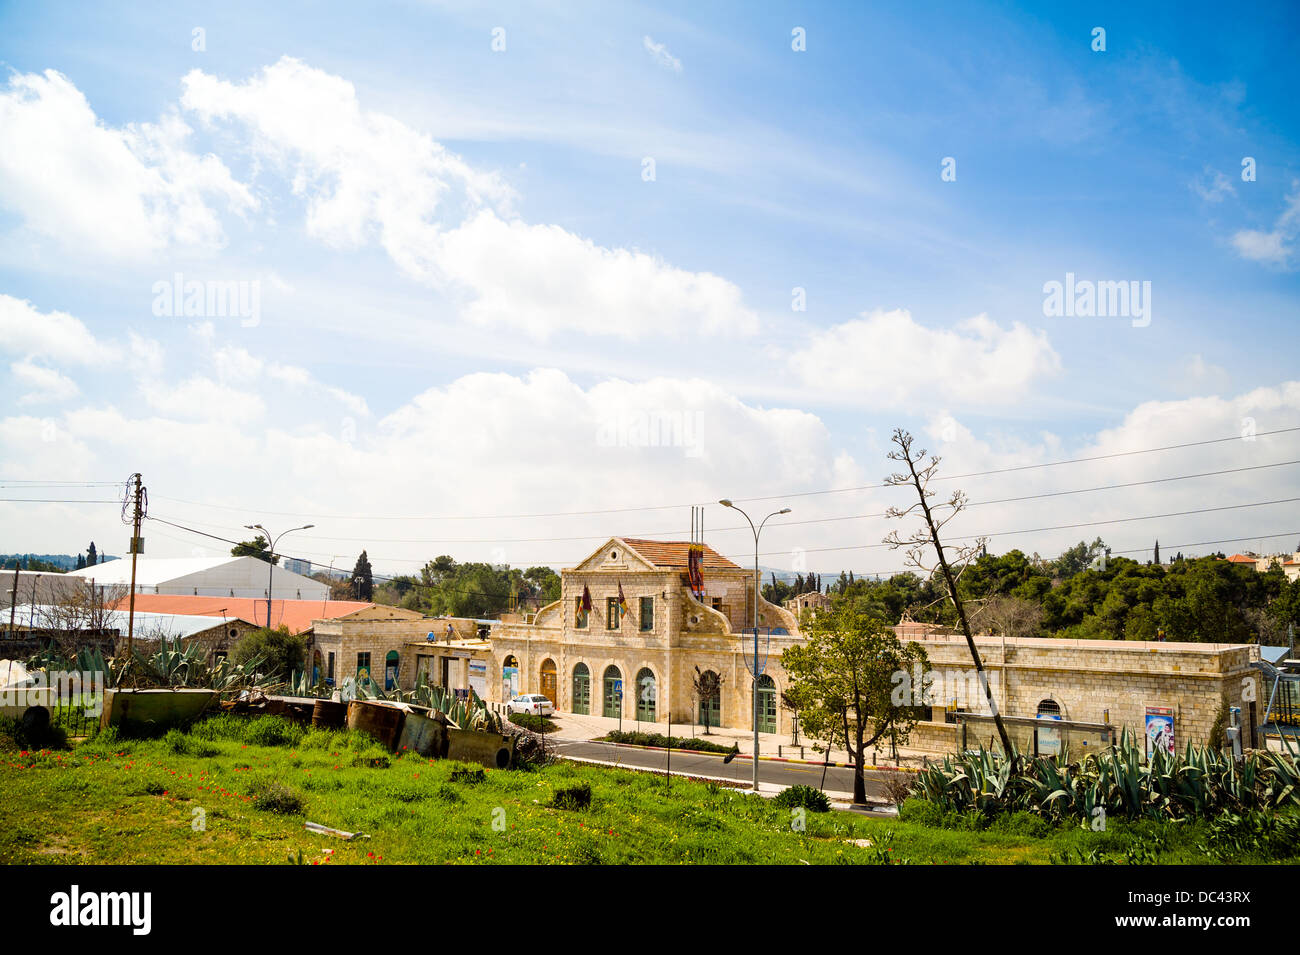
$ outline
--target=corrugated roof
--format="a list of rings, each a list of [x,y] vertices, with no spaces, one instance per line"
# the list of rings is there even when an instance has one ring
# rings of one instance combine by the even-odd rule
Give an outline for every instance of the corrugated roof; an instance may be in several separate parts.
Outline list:
[[[619,538],[632,548],[638,554],[657,567],[681,568],[688,568],[688,553],[691,541],[666,541],[632,538]],[[745,570],[739,565],[719,554],[707,545],[704,545],[704,569]]]
[[[237,598],[202,596],[137,594],[135,598],[136,611],[153,612],[189,616],[203,615],[239,619],[260,627],[266,625],[267,605],[265,598]],[[299,633],[310,629],[314,620],[341,617],[376,605],[366,601],[304,600],[273,599],[271,603],[271,626],[278,627],[284,623],[292,633]],[[129,604],[129,597],[123,597],[116,606],[123,611]]]

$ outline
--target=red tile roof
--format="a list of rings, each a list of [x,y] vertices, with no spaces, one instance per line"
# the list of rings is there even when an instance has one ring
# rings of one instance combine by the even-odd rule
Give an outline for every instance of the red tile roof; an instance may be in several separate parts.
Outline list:
[[[1229,562],[1238,563],[1256,563],[1256,558],[1241,554],[1235,554],[1226,558]]]
[[[206,596],[135,594],[135,610],[143,612],[170,614],[184,616],[209,616],[234,618],[259,626],[266,626],[267,602],[264,598],[234,598]],[[375,605],[369,602],[356,601],[273,599],[271,603],[271,621],[273,628],[285,624],[292,633],[300,633],[310,629],[314,620],[341,617]],[[121,598],[116,609],[127,610],[130,596]]]
[[[638,554],[657,567],[681,568],[688,568],[689,541],[666,541],[632,538],[618,538],[634,549]],[[704,569],[744,570],[743,568],[704,544]]]

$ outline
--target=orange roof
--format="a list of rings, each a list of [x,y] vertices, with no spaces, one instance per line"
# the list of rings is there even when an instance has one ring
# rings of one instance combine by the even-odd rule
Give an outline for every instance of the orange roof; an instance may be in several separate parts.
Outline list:
[[[634,549],[638,554],[657,567],[688,568],[689,541],[663,541],[633,538],[619,538]],[[743,568],[704,544],[704,569],[744,570]]]
[[[1241,554],[1235,554],[1226,558],[1229,562],[1238,563],[1256,563],[1256,558]]]
[[[263,598],[234,598],[206,596],[135,594],[135,607],[136,611],[187,616],[209,616],[234,618],[259,626],[265,626],[267,621],[267,601]],[[376,605],[363,601],[274,599],[271,603],[271,621],[273,628],[284,624],[294,634],[311,629],[313,620],[341,617]],[[126,610],[129,604],[129,595],[118,602],[117,609]]]

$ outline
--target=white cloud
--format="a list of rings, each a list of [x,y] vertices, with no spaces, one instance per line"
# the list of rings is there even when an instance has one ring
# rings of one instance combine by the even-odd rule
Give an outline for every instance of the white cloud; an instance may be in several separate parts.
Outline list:
[[[1232,241],[1237,252],[1244,258],[1270,265],[1288,268],[1293,250],[1293,242],[1300,230],[1300,180],[1292,183],[1293,192],[1285,199],[1283,210],[1275,222],[1273,229],[1267,232],[1256,230],[1241,230],[1234,234]]]
[[[513,197],[512,188],[494,173],[481,173],[428,136],[387,115],[361,109],[353,84],[287,56],[243,84],[233,84],[194,69],[183,78],[182,105],[206,122],[233,120],[248,126],[255,152],[271,160],[290,176],[294,194],[307,200],[307,229],[312,235],[337,248],[358,248],[376,235],[380,243],[403,269],[417,275],[428,271],[424,255],[433,242],[444,207],[493,203],[507,208]]]
[[[635,339],[664,334],[680,336],[692,333],[749,335],[758,330],[757,316],[744,305],[739,287],[717,275],[674,268],[657,257],[634,250],[601,247],[559,227],[504,221],[485,210],[442,238],[437,266],[444,279],[473,292],[464,310],[469,318],[487,325],[518,329],[540,340],[565,330]]]
[[[950,329],[930,329],[915,322],[908,310],[878,311],[812,334],[806,346],[790,355],[790,368],[803,383],[824,393],[866,404],[899,407],[921,399],[959,403],[1006,404],[1024,397],[1033,383],[1060,370],[1060,359],[1049,343],[1045,331],[1035,331],[1018,322],[1005,330],[983,314],[967,320]]]
[[[1195,193],[1207,202],[1214,203],[1220,202],[1228,196],[1235,195],[1236,191],[1232,179],[1221,171],[1206,168],[1204,178],[1193,180],[1191,187]]]
[[[265,403],[259,395],[233,388],[201,375],[196,375],[175,384],[171,384],[156,380],[145,380],[140,383],[139,390],[148,405],[156,411],[168,414],[176,419],[200,422],[218,421],[227,422],[246,422],[262,418],[265,412]]]
[[[0,293],[0,349],[28,357],[39,357],[57,361],[89,365],[107,362],[116,358],[118,353],[116,347],[98,340],[78,318],[60,311],[40,312],[31,302]]]
[[[26,360],[11,364],[11,372],[22,389],[30,389],[20,396],[17,402],[21,405],[53,403],[69,400],[79,394],[79,388],[73,380],[54,369],[38,365]]]
[[[670,53],[665,44],[656,42],[647,35],[643,37],[643,47],[658,65],[673,72],[681,73],[682,69],[682,62]]]
[[[509,218],[515,192],[499,175],[479,171],[426,135],[387,115],[362,109],[352,83],[286,57],[242,84],[233,84],[196,70],[184,77],[182,105],[206,122],[233,121],[248,128],[253,150],[290,178],[294,194],[307,201],[307,232],[333,247],[351,249],[376,240],[407,275],[463,295],[467,316],[485,324],[519,330],[540,339],[565,330],[638,339],[650,333],[722,332],[747,335],[758,327],[754,313],[744,306],[737,286],[713,274],[679,269],[652,255],[634,250],[607,248],[555,225],[531,225]]]
[[[369,411],[366,401],[361,397],[343,389],[320,382],[306,369],[297,366],[265,361],[239,346],[226,346],[212,350],[211,357],[221,382],[252,385],[262,378],[277,381],[288,386],[292,392],[301,395],[324,395],[337,401],[353,414],[368,415]],[[206,325],[195,332],[211,347],[211,327]]]
[[[218,214],[207,202],[214,197],[241,214],[256,208],[256,201],[215,156],[197,156],[185,147],[191,130],[173,114],[158,123],[114,128],[100,122],[84,95],[64,75],[49,69],[42,74],[14,74],[0,96],[0,191],[0,202],[20,215],[30,229],[57,239],[63,246],[115,258],[139,258],[172,246],[216,247],[224,243],[224,234]]]

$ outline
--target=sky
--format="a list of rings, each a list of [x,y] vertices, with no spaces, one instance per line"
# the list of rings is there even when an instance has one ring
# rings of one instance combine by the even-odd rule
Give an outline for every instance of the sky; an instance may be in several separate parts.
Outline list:
[[[1143,10],[1128,4],[497,4],[0,4],[0,552],[124,554],[129,536],[116,501],[136,471],[149,492],[147,556],[219,556],[255,522],[287,535],[278,550],[325,565],[349,566],[364,547],[379,573],[409,573],[437,554],[516,565],[572,566],[613,535],[685,539],[697,504],[711,545],[744,564],[753,559],[750,525],[715,502],[729,497],[765,525],[760,562],[783,569],[886,574],[907,566],[881,539],[916,523],[882,516],[915,500],[883,483],[895,427],[940,458],[937,493],[963,489],[971,503],[946,529],[958,542],[990,534],[989,549],[1050,555],[1099,535],[1118,553],[1279,552],[1300,548],[1300,373],[1296,372],[1300,253],[1300,7],[1262,2],[1245,18],[1202,3]]]

